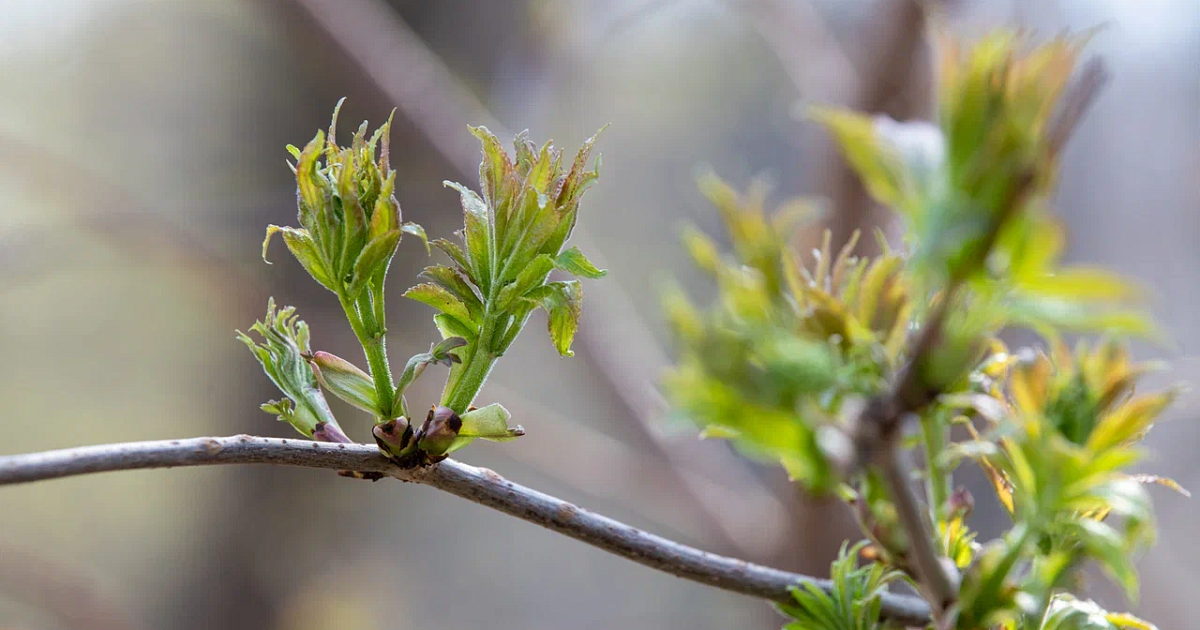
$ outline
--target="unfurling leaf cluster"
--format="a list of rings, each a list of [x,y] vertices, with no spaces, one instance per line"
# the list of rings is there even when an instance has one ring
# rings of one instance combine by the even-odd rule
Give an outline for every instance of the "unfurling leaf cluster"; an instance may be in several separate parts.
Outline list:
[[[279,401],[270,401],[262,405],[263,410],[276,415],[306,436],[323,441],[344,442],[348,441],[333,415],[320,389],[318,381],[308,362],[310,335],[307,325],[297,319],[294,308],[276,309],[273,299],[268,301],[265,319],[256,322],[249,330],[262,336],[263,342],[256,342],[248,335],[239,331],[239,339],[244,342],[261,364],[269,377],[286,397]]]
[[[564,165],[561,152],[548,143],[539,150],[522,134],[517,137],[515,159],[505,153],[496,137],[482,127],[470,130],[483,144],[480,183],[482,194],[450,182],[460,193],[465,222],[460,245],[440,238],[432,243],[449,257],[449,264],[428,266],[421,274],[427,281],[408,290],[404,296],[436,308],[434,322],[443,339],[408,360],[397,381],[392,375],[386,347],[385,279],[401,237],[406,233],[419,237],[432,252],[423,228],[403,221],[395,195],[396,173],[389,164],[390,120],[368,137],[366,121],[357,130],[347,148],[337,145],[338,102],[327,135],[320,131],[302,150],[289,145],[297,185],[298,227],[269,226],[263,248],[264,260],[272,237],[277,233],[311,277],[336,296],[365,354],[368,370],[326,351],[310,351],[307,326],[296,318],[292,307],[276,312],[272,300],[266,320],[252,327],[267,339],[260,345],[241,335],[286,398],[263,405],[309,437],[347,441],[324,399],[324,391],[375,417],[373,437],[385,455],[407,466],[431,463],[479,438],[501,442],[524,434],[522,427],[508,427],[509,413],[497,403],[476,410],[472,404],[489,373],[539,306],[547,312],[551,337],[559,353],[567,356],[580,318],[582,293],[578,280],[549,281],[555,268],[582,278],[597,279],[605,275],[577,247],[563,249],[575,225],[582,195],[599,174],[587,164],[595,136],[587,141],[574,160]],[[432,364],[451,368],[441,403],[431,405],[423,423],[414,422],[405,391]]]
[[[550,336],[559,353],[567,357],[581,316],[582,290],[579,279],[548,281],[555,268],[588,280],[605,276],[577,247],[563,249],[576,224],[581,197],[598,176],[598,167],[589,170],[588,161],[596,136],[587,140],[574,159],[564,164],[562,152],[547,141],[539,150],[522,132],[515,140],[515,157],[506,153],[498,139],[483,126],[470,130],[482,142],[484,158],[480,168],[480,193],[450,181],[444,184],[460,192],[465,224],[458,243],[439,238],[432,243],[449,257],[451,264],[427,267],[421,274],[430,281],[410,289],[405,296],[429,305],[439,312],[433,317],[444,338],[460,337],[466,340],[460,364],[453,366],[440,403],[463,413],[499,357],[504,354],[527,323],[532,312],[540,307],[546,311]]]

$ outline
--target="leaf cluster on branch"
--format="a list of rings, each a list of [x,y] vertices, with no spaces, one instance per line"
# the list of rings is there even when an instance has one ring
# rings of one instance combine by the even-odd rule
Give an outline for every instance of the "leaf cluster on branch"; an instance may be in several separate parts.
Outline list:
[[[336,141],[339,101],[327,134],[319,132],[303,150],[289,145],[297,183],[298,227],[269,226],[263,248],[264,260],[273,235],[280,234],[288,248],[313,279],[336,295],[367,359],[368,371],[327,352],[310,350],[308,327],[288,308],[277,311],[272,300],[265,319],[250,328],[264,339],[260,342],[238,333],[286,398],[262,405],[305,435],[320,441],[349,442],[326,403],[325,391],[374,416],[373,438],[386,456],[406,466],[432,463],[479,438],[502,442],[524,434],[521,426],[509,427],[509,413],[498,403],[477,410],[472,404],[488,375],[539,306],[548,313],[550,335],[560,354],[568,356],[581,313],[582,291],[579,280],[548,281],[555,268],[586,279],[600,279],[606,272],[596,268],[578,248],[563,249],[575,225],[582,196],[600,173],[587,165],[595,137],[589,139],[575,157],[564,165],[562,152],[548,142],[539,149],[522,134],[515,140],[515,160],[485,127],[470,130],[482,142],[484,158],[480,168],[481,195],[460,184],[445,182],[460,193],[465,223],[458,243],[439,238],[431,243],[449,258],[449,264],[430,265],[420,274],[428,281],[408,289],[403,296],[433,307],[441,340],[410,358],[396,380],[387,357],[384,287],[390,264],[404,232],[417,236],[431,249],[423,228],[413,223],[403,223],[394,192],[396,174],[389,164],[390,119],[368,138],[366,121],[356,131],[349,147],[340,147]],[[404,392],[431,364],[450,367],[441,401],[431,405],[423,423],[417,425]]]

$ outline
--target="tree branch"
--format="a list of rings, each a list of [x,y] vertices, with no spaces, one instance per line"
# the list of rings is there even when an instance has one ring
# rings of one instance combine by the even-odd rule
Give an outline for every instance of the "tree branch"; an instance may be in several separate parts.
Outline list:
[[[327,443],[242,435],[99,445],[0,457],[0,486],[110,471],[229,464],[269,464],[381,473],[403,481],[424,484],[568,536],[598,548],[672,575],[737,593],[775,601],[791,601],[790,588],[807,582],[829,590],[830,582],[699,550],[649,533],[512,482],[490,470],[448,459],[428,468],[400,469],[383,457],[373,445]],[[929,609],[923,600],[909,596],[885,594],[882,603],[882,616],[903,624],[922,626],[929,622]]]

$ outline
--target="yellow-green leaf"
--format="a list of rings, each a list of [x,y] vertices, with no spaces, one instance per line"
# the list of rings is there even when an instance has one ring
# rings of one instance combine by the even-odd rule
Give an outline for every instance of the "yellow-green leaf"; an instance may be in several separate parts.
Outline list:
[[[520,270],[515,280],[502,288],[496,302],[496,308],[502,311],[508,311],[517,299],[525,295],[536,286],[540,285],[554,268],[554,260],[547,254],[539,254]]]
[[[353,276],[347,288],[347,292],[351,299],[355,299],[367,285],[368,281],[381,267],[385,267],[389,264],[399,242],[401,235],[400,230],[392,230],[377,237],[368,242],[354,263]]]
[[[1034,278],[1019,279],[1018,284],[1019,289],[1028,293],[1074,300],[1125,300],[1139,297],[1142,293],[1137,287],[1115,275],[1099,269],[1079,268],[1069,268],[1054,274],[1049,274]]]
[[[1139,397],[1120,407],[1101,419],[1088,438],[1086,446],[1091,452],[1098,452],[1125,444],[1140,437],[1149,429],[1162,411],[1172,402],[1174,397],[1171,392],[1161,394]]]
[[[423,227],[413,222],[406,222],[401,227],[401,232],[408,233],[414,235],[420,238],[426,250],[428,256],[431,254],[431,249],[429,240]]]
[[[682,236],[683,243],[696,265],[706,272],[715,275],[721,267],[721,257],[715,241],[693,226],[689,226],[684,229]]]
[[[314,280],[331,291],[336,291],[336,284],[330,275],[316,244],[307,230],[269,225],[267,229],[262,252],[263,260],[269,264],[267,253],[272,236],[276,233],[280,233],[288,249],[301,264]]]
[[[463,326],[471,331],[471,338],[477,333],[477,326],[470,316],[470,312],[467,306],[446,289],[436,284],[424,283],[411,288],[405,292],[404,297],[432,306],[440,312],[456,320]],[[467,336],[465,335],[458,335],[456,330],[455,336]]]
[[[540,306],[547,311],[549,332],[557,350],[563,356],[574,356],[570,347],[577,328],[581,311],[582,291],[578,280],[562,282],[555,282],[536,287],[522,298]]]
[[[554,261],[554,266],[573,275],[589,279],[599,279],[607,275],[607,270],[598,269],[577,247],[573,247],[560,253]]]
[[[735,429],[719,425],[707,425],[699,434],[700,439],[736,439],[742,434]]]
[[[458,436],[450,446],[446,452],[452,452],[461,448],[475,439],[483,439],[495,442],[502,442],[511,440],[524,435],[525,431],[520,425],[511,427],[507,424],[512,415],[504,407],[496,402],[483,408],[465,412],[461,417],[462,425],[458,432]]]
[[[1108,613],[1105,619],[1122,630],[1158,630],[1155,625],[1128,613]]]
[[[900,207],[902,200],[902,166],[899,159],[882,145],[877,137],[873,120],[868,116],[847,111],[822,108],[815,108],[809,112],[813,118],[824,125],[834,134],[847,160],[854,169],[871,195],[882,204],[895,208]]]

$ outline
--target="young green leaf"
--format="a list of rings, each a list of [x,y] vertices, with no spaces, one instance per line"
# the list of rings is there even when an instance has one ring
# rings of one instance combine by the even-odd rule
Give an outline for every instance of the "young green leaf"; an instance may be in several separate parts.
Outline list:
[[[475,439],[484,439],[489,441],[500,442],[508,441],[524,435],[525,431],[520,425],[512,427],[508,425],[511,415],[504,407],[496,402],[481,409],[475,409],[464,413],[461,417],[461,425],[457,433],[457,437],[447,448],[446,453],[455,451],[465,446]]]
[[[341,201],[343,242],[342,247],[342,258],[339,268],[346,271],[354,268],[356,259],[361,259],[368,241],[368,215],[360,203],[358,175],[352,150],[346,150],[341,157],[342,166],[337,183],[338,194]]]
[[[581,311],[582,291],[578,280],[573,281],[554,282],[535,288],[524,295],[523,299],[538,305],[548,312],[548,331],[557,349],[561,356],[574,356],[570,348],[577,328]]]
[[[461,363],[461,359],[450,351],[468,345],[467,340],[461,337],[450,337],[431,347],[429,352],[418,354],[410,358],[397,384],[395,397],[392,409],[400,409],[402,414],[407,415],[407,407],[403,397],[405,391],[424,371],[427,365],[440,363],[450,367],[455,363]]]
[[[401,225],[401,230],[406,233],[412,234],[420,238],[426,249],[427,255],[431,255],[431,249],[429,240],[423,227],[413,222],[408,222]]]
[[[472,343],[478,336],[478,332],[462,322],[456,317],[442,313],[434,316],[434,322],[439,331],[444,339],[463,338]]]
[[[490,290],[491,266],[489,247],[491,237],[489,211],[487,205],[475,192],[460,184],[447,181],[443,185],[459,191],[464,212],[465,230],[466,256],[469,261],[472,275],[480,284],[479,288],[485,293]]]
[[[482,143],[483,159],[480,165],[480,183],[483,194],[493,206],[503,205],[509,196],[511,187],[515,184],[513,165],[498,138],[485,127],[469,127],[470,132]],[[501,211],[496,214],[501,216],[507,213]]]
[[[461,248],[456,244],[444,239],[437,239],[431,242],[436,247],[449,256],[456,266],[474,282],[471,272],[471,266],[467,259],[465,254]]]
[[[478,332],[477,325],[472,318],[469,307],[444,287],[434,284],[427,283],[417,285],[404,293],[404,297],[429,305],[446,315],[456,320],[462,326],[471,331],[471,337]]]
[[[793,620],[784,626],[785,630],[882,630],[886,627],[880,618],[881,600],[888,584],[900,578],[901,574],[874,562],[858,567],[858,557],[867,544],[861,541],[852,547],[844,543],[831,568],[831,586],[829,592],[810,582],[790,589],[796,602],[780,603],[778,609]]]
[[[554,266],[573,275],[589,279],[599,279],[607,275],[607,271],[598,269],[576,246],[561,252],[554,260]]]
[[[263,337],[263,342],[257,343],[247,335],[239,331],[238,336],[261,364],[267,375],[286,396],[285,400],[264,405],[264,410],[277,415],[304,435],[312,437],[316,430],[327,427],[329,432],[342,433],[319,387],[318,382],[306,358],[310,354],[308,326],[298,319],[292,306],[277,310],[272,298],[268,303],[266,317],[249,328]]]
[[[498,442],[511,440],[524,435],[524,429],[519,425],[512,427],[508,426],[508,422],[511,418],[511,414],[499,403],[494,403],[483,408],[470,411],[462,415],[463,425],[458,434],[463,437],[479,438]]]
[[[336,292],[337,284],[332,277],[322,258],[320,251],[307,230],[269,225],[266,234],[263,244],[263,260],[269,264],[267,257],[268,247],[273,235],[277,232],[281,234],[289,250],[314,280],[329,290]]]
[[[496,302],[498,308],[506,311],[510,310],[516,300],[536,287],[541,286],[555,266],[554,260],[548,255],[543,254],[536,257],[521,269],[515,280],[502,288]]]
[[[398,230],[392,230],[372,239],[362,250],[353,267],[353,276],[346,289],[346,293],[352,300],[357,298],[366,287],[371,278],[382,268],[386,268],[394,254],[402,233]]]
[[[445,289],[466,306],[470,314],[471,321],[478,321],[483,318],[484,304],[478,290],[458,269],[441,265],[434,265],[424,269],[420,274]]]
[[[325,206],[327,193],[330,189],[329,182],[318,172],[320,155],[325,138],[322,131],[318,131],[316,135],[305,147],[298,159],[296,174],[299,202],[299,220],[302,226],[312,231],[315,224],[316,213]]]
[[[368,231],[368,239],[374,239],[388,232],[401,227],[401,216],[399,204],[393,196],[395,177],[395,172],[391,172],[384,181],[380,192],[374,206]]]

